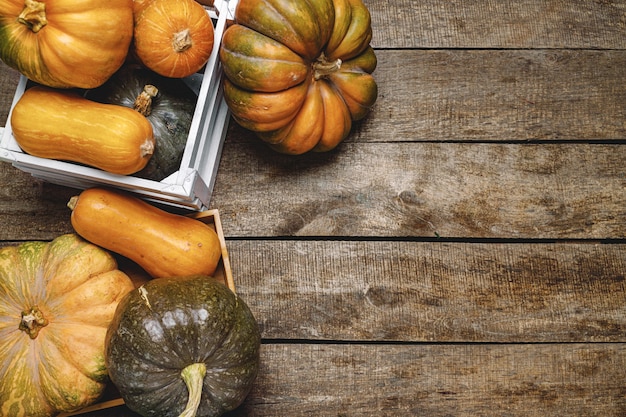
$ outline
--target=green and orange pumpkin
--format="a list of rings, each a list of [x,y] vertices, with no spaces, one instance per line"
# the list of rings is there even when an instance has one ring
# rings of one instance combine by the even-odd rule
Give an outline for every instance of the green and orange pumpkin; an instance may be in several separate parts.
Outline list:
[[[301,0],[290,2],[275,0],[241,0],[236,7],[235,23],[225,31],[220,49],[220,57],[225,73],[224,90],[225,98],[234,118],[240,125],[257,133],[259,137],[277,151],[289,154],[331,150],[347,137],[355,121],[364,118],[377,99],[377,85],[372,75],[378,61],[370,44],[372,34],[370,13],[361,0]]]

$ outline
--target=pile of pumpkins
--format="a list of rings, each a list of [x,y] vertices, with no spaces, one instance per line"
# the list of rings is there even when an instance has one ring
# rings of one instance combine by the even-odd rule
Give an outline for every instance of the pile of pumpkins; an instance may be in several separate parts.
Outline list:
[[[221,254],[215,231],[197,220],[163,211],[138,198],[117,190],[96,187],[85,190],[69,202],[74,233],[62,235],[50,242],[28,242],[0,250],[0,416],[46,417],[79,409],[98,401],[108,380],[113,382],[129,407],[143,416],[217,416],[240,405],[248,394],[259,370],[260,331],[245,301],[211,277]],[[160,181],[177,169],[197,99],[181,79],[202,70],[215,45],[213,24],[202,4],[193,0],[6,0],[0,15],[0,59],[32,81],[12,110],[11,125],[16,140],[23,150],[36,156],[86,164],[118,175],[135,175]],[[370,13],[361,0],[238,0],[234,18],[220,41],[219,57],[224,71],[224,96],[234,119],[242,126],[253,131],[274,150],[288,154],[330,151],[346,138],[356,121],[364,118],[377,100],[377,85],[372,75],[377,63],[373,49]],[[118,266],[113,252],[135,261],[153,278],[138,288]]]
[[[0,248],[0,417],[51,417],[59,413],[79,410],[98,401],[110,380],[128,407],[143,416],[218,416],[239,406],[248,395],[259,371],[261,337],[257,322],[244,300],[213,276],[222,257],[221,242],[214,228],[199,220],[163,210],[128,193],[102,187],[91,187],[71,198],[68,204],[73,233],[61,235],[49,242],[35,241]],[[119,268],[120,254],[143,269],[138,281]]]

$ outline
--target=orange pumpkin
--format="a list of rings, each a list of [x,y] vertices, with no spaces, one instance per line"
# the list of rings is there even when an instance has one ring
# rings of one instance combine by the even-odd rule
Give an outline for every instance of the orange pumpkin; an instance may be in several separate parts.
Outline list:
[[[125,61],[133,35],[133,10],[132,0],[0,0],[0,58],[8,65],[38,83],[53,87],[62,88],[76,87],[85,88],[94,88],[105,82]]]
[[[350,132],[353,122],[364,118],[377,99],[377,86],[372,74],[377,64],[375,53],[369,45],[372,37],[371,21],[368,9],[360,0],[314,0],[286,2],[278,0],[239,0],[235,16],[236,23],[225,31],[220,49],[220,56],[226,77],[224,84],[225,99],[236,121],[244,127],[257,132],[258,136],[280,153],[299,154],[310,151],[327,151],[336,147]]]
[[[139,1],[135,8],[134,53],[143,64],[153,71],[163,76],[174,78],[182,78],[198,72],[207,62],[213,49],[214,41],[214,30],[213,23],[203,6],[193,0],[157,0],[147,1]]]

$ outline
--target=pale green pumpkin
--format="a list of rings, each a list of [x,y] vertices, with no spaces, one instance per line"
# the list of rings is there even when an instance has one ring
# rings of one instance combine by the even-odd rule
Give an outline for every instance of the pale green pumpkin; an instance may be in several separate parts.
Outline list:
[[[127,275],[118,269],[115,259],[107,252],[73,234],[65,234],[49,242],[29,242],[0,249],[0,376],[0,416],[27,417],[51,416],[63,411],[74,411],[95,402],[104,390],[107,379],[104,354],[105,335],[120,299],[135,287]]]

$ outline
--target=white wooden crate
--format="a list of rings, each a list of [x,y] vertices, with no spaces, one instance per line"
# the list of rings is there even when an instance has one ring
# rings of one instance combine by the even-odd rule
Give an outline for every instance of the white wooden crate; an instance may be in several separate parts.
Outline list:
[[[215,0],[212,8],[207,6],[207,11],[215,23],[215,41],[213,50],[203,72],[183,79],[198,95],[196,106],[187,142],[179,170],[163,180],[158,181],[109,173],[99,169],[68,162],[36,157],[23,152],[13,137],[10,122],[10,113],[0,141],[0,160],[9,162],[17,168],[45,181],[74,188],[83,189],[98,185],[110,186],[135,193],[143,198],[163,204],[198,211],[208,209],[230,115],[228,108],[223,98],[222,83],[222,70],[219,58],[219,48],[224,30],[228,21],[232,21],[237,0]],[[10,112],[24,92],[28,81],[23,75],[18,84]]]

